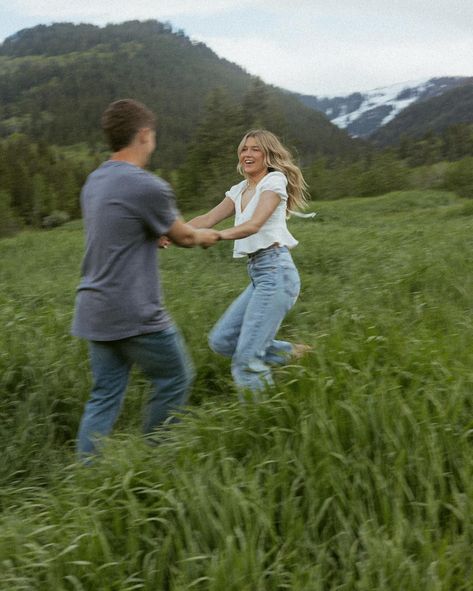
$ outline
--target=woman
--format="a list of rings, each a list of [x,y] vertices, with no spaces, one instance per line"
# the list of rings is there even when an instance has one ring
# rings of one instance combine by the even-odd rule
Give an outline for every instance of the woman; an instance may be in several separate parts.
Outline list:
[[[209,334],[209,343],[212,350],[232,359],[232,375],[240,392],[246,389],[256,393],[272,382],[270,365],[283,363],[292,356],[299,356],[310,347],[274,339],[282,321],[297,299],[300,289],[300,279],[289,250],[298,244],[287,228],[286,221],[288,211],[306,205],[306,184],[300,170],[293,162],[291,155],[274,134],[265,130],[253,130],[246,133],[238,147],[238,171],[246,178],[237,185],[232,186],[221,203],[207,213],[191,220],[189,224],[197,228],[210,228],[227,217],[235,214],[235,226],[221,231],[220,238],[226,240],[234,240],[234,258],[247,257],[250,283],[243,293],[233,302]]]

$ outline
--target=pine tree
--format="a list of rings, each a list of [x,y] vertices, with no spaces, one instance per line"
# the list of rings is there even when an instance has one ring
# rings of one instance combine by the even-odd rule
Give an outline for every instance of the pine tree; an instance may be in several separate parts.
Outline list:
[[[21,223],[11,206],[11,196],[6,190],[0,190],[0,238],[8,237],[16,233],[21,227]]]
[[[180,207],[187,210],[201,208],[208,208],[218,203],[224,196],[225,191],[239,180],[236,170],[237,161],[237,146],[243,134],[242,118],[241,111],[223,89],[216,89],[210,93],[207,101],[205,114],[197,130],[193,141],[188,152],[188,159],[179,174],[178,188],[178,199]]]
[[[256,78],[244,97],[242,103],[242,110],[243,124],[246,130],[257,128],[261,128],[266,129],[280,136],[285,135],[287,128],[285,119],[281,110],[272,96],[270,87],[263,83],[261,79]]]
[[[30,223],[36,227],[41,227],[43,217],[52,211],[53,207],[50,201],[51,194],[48,190],[46,181],[43,175],[37,172],[33,177],[32,182],[32,207],[30,215]]]

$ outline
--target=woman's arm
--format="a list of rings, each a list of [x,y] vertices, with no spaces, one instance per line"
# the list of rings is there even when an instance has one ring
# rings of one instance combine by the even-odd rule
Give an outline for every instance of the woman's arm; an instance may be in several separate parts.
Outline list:
[[[281,200],[278,194],[272,191],[264,191],[261,195],[252,217],[248,221],[233,227],[220,231],[221,239],[228,240],[232,240],[244,238],[252,235],[258,232],[263,225],[269,218],[276,209]]]
[[[218,223],[234,214],[235,210],[235,206],[233,201],[229,197],[225,197],[218,205],[205,214],[196,217],[187,222],[187,223],[195,228],[211,228]]]
[[[168,230],[167,235],[172,242],[179,246],[187,248],[198,246],[206,248],[216,243],[220,238],[219,232],[211,229],[196,229],[178,218]]]

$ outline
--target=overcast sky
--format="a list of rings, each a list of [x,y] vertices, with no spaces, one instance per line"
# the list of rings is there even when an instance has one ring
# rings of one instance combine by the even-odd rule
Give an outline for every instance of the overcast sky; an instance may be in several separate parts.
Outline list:
[[[26,27],[55,22],[85,22],[101,25],[135,19],[154,19],[170,22],[175,29],[182,29],[190,37],[204,42],[219,55],[239,64],[252,74],[260,76],[264,81],[290,90],[313,95],[343,95],[360,90],[368,90],[401,82],[440,76],[473,76],[473,0],[206,0],[65,0],[2,0],[0,11],[0,40]]]

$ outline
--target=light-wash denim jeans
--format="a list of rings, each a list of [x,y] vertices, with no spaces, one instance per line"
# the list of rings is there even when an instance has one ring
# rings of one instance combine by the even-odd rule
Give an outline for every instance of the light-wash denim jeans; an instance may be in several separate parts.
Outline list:
[[[98,440],[110,433],[121,409],[131,367],[135,363],[152,382],[153,389],[144,409],[143,424],[143,433],[148,434],[165,421],[173,411],[178,410],[186,403],[190,386],[194,376],[194,369],[182,338],[177,328],[173,326],[162,331],[115,341],[100,342],[96,341],[89,342],[90,360],[93,378],[93,385],[90,397],[86,404],[79,428],[77,443],[77,454],[82,458],[95,453]]]
[[[276,334],[285,316],[297,299],[300,289],[300,278],[289,251],[286,247],[270,247],[250,256],[248,260],[248,271],[251,281],[247,288],[230,306],[214,327],[209,336],[209,345],[214,352],[232,358],[232,375],[242,398],[244,390],[250,390],[255,394],[273,383],[270,365],[284,364],[292,350],[292,345],[285,341],[275,340]]]

